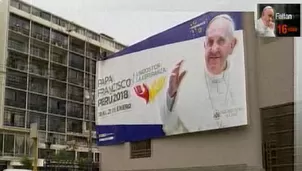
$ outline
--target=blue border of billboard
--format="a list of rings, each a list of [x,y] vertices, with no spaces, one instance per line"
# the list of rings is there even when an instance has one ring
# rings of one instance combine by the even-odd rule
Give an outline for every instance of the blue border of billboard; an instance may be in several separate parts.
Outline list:
[[[194,26],[198,25],[198,23],[204,23],[205,27],[215,16],[222,14],[226,14],[232,17],[234,21],[235,25],[235,30],[243,30],[242,19],[243,12],[208,12],[201,15],[183,23],[160,33],[150,37],[142,41],[124,49],[112,55],[107,57],[106,60],[109,60],[113,58],[121,57],[125,55],[145,50],[162,46],[179,42],[187,41],[205,36],[205,28],[198,31],[194,30]],[[151,125],[96,125],[97,139],[97,145],[100,146],[120,144],[125,142],[138,141],[153,138],[157,138],[165,136],[164,132],[162,130],[162,125],[156,124]],[[108,140],[104,141],[99,141],[99,138],[105,139],[108,135]]]

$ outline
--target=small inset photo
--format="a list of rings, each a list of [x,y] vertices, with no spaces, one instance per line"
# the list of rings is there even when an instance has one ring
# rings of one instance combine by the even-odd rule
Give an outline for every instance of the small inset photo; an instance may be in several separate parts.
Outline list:
[[[300,4],[258,4],[257,7],[257,17],[255,22],[255,26],[257,34],[260,37],[300,37],[300,31],[301,27],[300,24],[301,20],[300,15]]]

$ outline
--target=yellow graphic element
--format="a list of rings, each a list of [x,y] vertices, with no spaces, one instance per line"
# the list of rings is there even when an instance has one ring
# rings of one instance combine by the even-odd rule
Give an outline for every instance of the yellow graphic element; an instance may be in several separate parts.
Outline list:
[[[162,90],[165,84],[166,78],[165,76],[162,76],[153,81],[149,89],[149,102],[153,102],[158,93]]]

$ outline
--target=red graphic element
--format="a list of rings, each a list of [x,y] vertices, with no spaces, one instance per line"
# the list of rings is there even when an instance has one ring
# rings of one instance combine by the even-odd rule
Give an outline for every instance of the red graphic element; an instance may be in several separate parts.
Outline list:
[[[142,98],[146,101],[146,104],[148,104],[149,100],[149,89],[147,85],[145,84],[141,85],[138,85],[134,87],[134,90],[137,95],[138,96]]]

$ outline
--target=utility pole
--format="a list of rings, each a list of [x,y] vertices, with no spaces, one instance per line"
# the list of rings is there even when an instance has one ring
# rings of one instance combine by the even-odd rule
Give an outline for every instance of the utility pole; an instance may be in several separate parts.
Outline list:
[[[33,153],[34,157],[33,164],[33,171],[38,171],[37,162],[38,164],[38,132],[37,134],[38,130],[38,126],[37,125],[39,124],[35,123],[32,123],[30,126],[30,138],[32,138],[34,142],[33,145]]]

